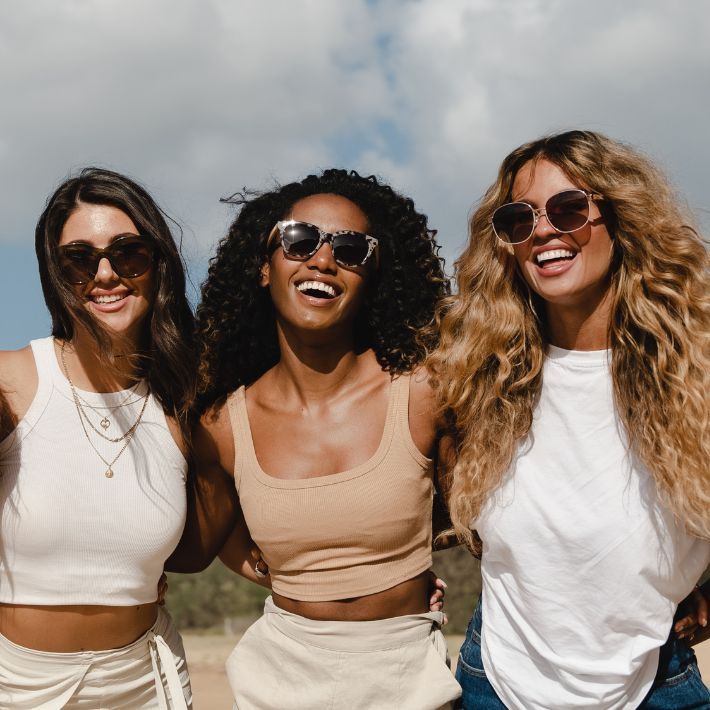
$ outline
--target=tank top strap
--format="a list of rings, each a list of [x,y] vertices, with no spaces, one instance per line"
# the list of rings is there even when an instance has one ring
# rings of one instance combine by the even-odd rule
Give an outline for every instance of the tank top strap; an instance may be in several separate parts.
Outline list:
[[[50,336],[46,338],[33,340],[30,343],[35,363],[37,374],[37,390],[32,402],[21,423],[25,427],[32,428],[48,404],[53,391],[57,385],[57,377],[60,372],[54,348],[54,338]]]
[[[237,493],[239,493],[243,471],[249,466],[250,452],[255,456],[246,406],[245,387],[241,386],[237,390],[230,394],[227,400],[227,408],[233,435],[235,456],[234,477]]]
[[[409,393],[410,379],[410,374],[402,374],[392,380],[391,385],[390,396],[392,400],[392,406],[391,410],[395,419],[396,430],[401,433],[402,425],[408,427]]]
[[[432,461],[419,451],[412,437],[409,420],[409,408],[411,373],[399,375],[392,382],[391,396],[393,400],[393,411],[395,420],[394,433],[392,444],[405,449],[416,462],[422,465],[429,465]]]
[[[37,370],[39,382],[55,382],[60,373],[59,366],[55,352],[53,336],[45,338],[32,340],[30,344],[34,358]]]

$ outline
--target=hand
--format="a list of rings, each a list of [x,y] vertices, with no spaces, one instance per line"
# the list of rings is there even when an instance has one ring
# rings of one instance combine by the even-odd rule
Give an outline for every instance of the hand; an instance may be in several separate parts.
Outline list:
[[[673,628],[678,638],[686,639],[691,643],[694,639],[696,634],[702,629],[707,629],[708,624],[709,608],[708,600],[702,590],[696,586],[691,593],[679,606],[682,616],[675,621]]]
[[[434,572],[430,570],[429,575],[430,611],[443,611],[445,591],[447,587],[445,581],[439,578]],[[448,618],[444,613],[444,624],[448,623]]]
[[[255,544],[250,550],[250,554],[252,561],[252,566],[258,579],[266,579],[269,575],[269,568],[262,556],[259,548]]]
[[[158,582],[157,593],[157,604],[163,606],[165,603],[165,599],[168,589],[168,582],[166,574],[163,572]]]

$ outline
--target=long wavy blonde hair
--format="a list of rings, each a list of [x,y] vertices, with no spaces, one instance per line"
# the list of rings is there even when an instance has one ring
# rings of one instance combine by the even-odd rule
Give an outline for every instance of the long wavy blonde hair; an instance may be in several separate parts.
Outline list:
[[[442,409],[448,414],[452,444],[451,464],[442,475],[456,535],[477,552],[481,544],[469,528],[488,498],[500,483],[521,439],[528,434],[542,382],[542,368],[547,342],[544,304],[529,288],[516,267],[511,249],[498,242],[489,223],[494,209],[511,199],[512,184],[518,171],[529,161],[547,160],[562,169],[575,184],[602,195],[601,210],[614,244],[611,271],[611,314],[608,330],[615,403],[631,446],[653,476],[663,500],[691,534],[710,539],[710,310],[708,251],[664,177],[646,158],[627,146],[597,133],[577,130],[545,137],[517,148],[504,159],[495,183],[489,188],[470,219],[470,242],[456,263],[457,293],[443,301],[437,319],[441,344],[427,359]]]

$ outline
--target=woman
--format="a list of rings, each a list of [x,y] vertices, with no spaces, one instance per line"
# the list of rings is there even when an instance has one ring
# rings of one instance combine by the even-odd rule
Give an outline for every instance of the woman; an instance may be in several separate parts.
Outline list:
[[[432,233],[412,203],[376,180],[338,169],[253,197],[242,197],[242,208],[213,260],[198,311],[199,383],[203,405],[208,409],[195,436],[198,471],[197,523],[206,523],[195,554],[214,553],[221,546],[224,530],[242,513],[269,569],[273,593],[266,603],[264,616],[248,630],[227,662],[227,670],[238,708],[446,708],[461,692],[447,667],[440,612],[429,612],[429,570],[431,565],[432,451],[435,435],[431,391],[425,377],[413,375],[425,352],[417,337],[447,286]],[[252,570],[248,536],[240,525],[222,552],[223,560],[253,579],[267,571],[258,562]]]
[[[441,321],[441,343],[430,362],[437,379],[440,403],[452,412],[447,483],[451,516],[458,535],[482,555],[483,599],[471,622],[456,674],[463,687],[464,708],[664,708],[707,707],[710,699],[687,643],[669,635],[678,602],[688,595],[710,561],[709,406],[710,381],[708,255],[661,174],[634,150],[594,132],[570,131],[528,143],[510,153],[471,219],[469,244],[457,264],[459,292],[446,303]]]
[[[0,384],[16,424],[0,443],[0,706],[16,708],[103,707],[186,707],[192,703],[182,641],[155,597],[164,562],[179,540],[185,517],[185,410],[192,386],[190,347],[194,325],[184,294],[184,274],[181,259],[164,216],[147,192],[128,178],[107,170],[88,168],[62,184],[50,198],[36,228],[36,249],[45,300],[52,318],[52,335],[15,352],[0,352]]]

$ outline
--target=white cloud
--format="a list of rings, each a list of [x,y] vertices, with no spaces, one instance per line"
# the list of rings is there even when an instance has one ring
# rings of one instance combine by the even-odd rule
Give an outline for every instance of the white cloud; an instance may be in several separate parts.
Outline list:
[[[641,146],[660,158],[696,207],[707,206],[709,145],[705,135],[710,99],[706,86],[710,68],[710,3],[690,0],[681,5],[663,0],[616,2],[612,0],[394,0],[333,2],[329,0],[151,0],[35,0],[31,3],[5,3],[0,11],[0,85],[4,99],[0,120],[0,240],[27,238],[47,194],[70,168],[97,161],[127,172],[145,182],[165,206],[188,226],[188,251],[203,259],[231,215],[216,199],[244,186],[264,187],[338,162],[383,175],[402,191],[411,194],[439,228],[450,260],[464,238],[468,210],[493,178],[501,158],[515,145],[552,130],[577,126],[592,127]]]

